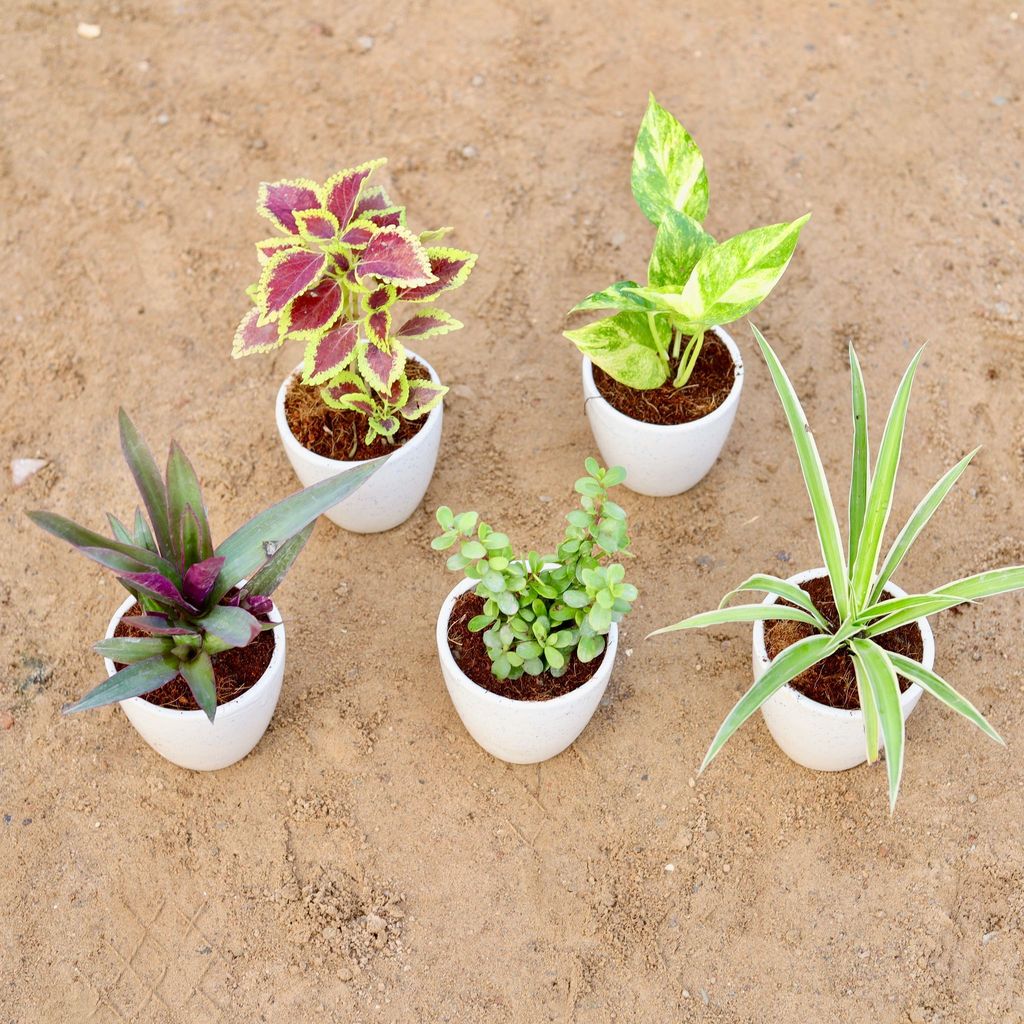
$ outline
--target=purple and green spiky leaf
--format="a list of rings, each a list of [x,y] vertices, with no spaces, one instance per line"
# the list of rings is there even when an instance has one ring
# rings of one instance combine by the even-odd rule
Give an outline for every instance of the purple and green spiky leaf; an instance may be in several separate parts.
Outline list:
[[[108,658],[115,663],[130,665],[154,657],[171,653],[174,642],[169,636],[152,636],[143,638],[127,637],[113,637],[102,640],[93,645],[93,650],[103,657]]]
[[[161,655],[127,666],[96,687],[80,700],[63,708],[63,713],[69,714],[102,706],[142,695],[157,689],[174,678],[179,672],[179,660],[169,655]]]
[[[184,568],[193,563],[211,557],[213,548],[207,514],[198,477],[190,461],[176,441],[170,443],[166,473],[166,485],[169,525],[172,538],[188,544],[187,548],[182,547],[178,552],[180,565]],[[189,513],[196,526],[195,534],[190,530]]]
[[[196,657],[181,664],[180,670],[196,702],[207,716],[210,722],[214,722],[217,706],[216,679],[211,657],[207,652],[201,651]]]
[[[155,636],[192,636],[196,635],[193,630],[179,626],[171,625],[166,616],[157,614],[144,614],[146,615],[128,616],[122,618],[122,623],[133,627]]]
[[[257,207],[258,212],[281,230],[290,235],[297,234],[298,228],[295,217],[296,212],[320,208],[321,203],[317,191],[317,183],[304,179],[278,181],[273,183],[260,183]]]
[[[156,572],[146,572],[142,573],[121,573],[118,578],[130,585],[132,589],[164,605],[168,605],[189,614],[194,614],[197,610],[181,593],[172,581],[160,573]]]
[[[197,607],[202,607],[205,603],[216,582],[218,576],[224,564],[223,557],[212,556],[189,566],[183,578],[182,591],[183,595],[189,602]]]
[[[284,335],[295,336],[301,339],[320,335],[334,324],[343,313],[343,295],[341,287],[337,281],[332,278],[324,278],[313,288],[296,298],[282,314],[279,325],[279,332]]]
[[[338,219],[330,211],[319,209],[300,211],[294,215],[299,233],[304,241],[315,244],[331,241],[337,234],[339,229]]]
[[[323,253],[301,250],[294,252],[284,252],[273,257],[264,267],[260,282],[262,320],[274,319],[293,300],[317,284],[327,268],[327,256]]]
[[[252,642],[261,631],[260,624],[251,613],[237,606],[216,605],[200,618],[196,619],[196,623],[209,633],[216,637],[229,647],[243,647]]]
[[[118,412],[121,445],[123,454],[145,504],[160,553],[166,558],[174,556],[168,517],[166,489],[153,455],[123,408]]]
[[[329,380],[333,375],[347,366],[354,357],[359,338],[358,323],[346,322],[335,327],[319,338],[312,338],[305,349],[302,380],[304,384],[314,386]]]
[[[409,380],[409,393],[406,403],[401,409],[401,413],[406,419],[413,420],[418,419],[427,414],[440,404],[448,390],[447,387],[431,380],[417,380]]]
[[[335,174],[325,182],[322,190],[323,206],[335,216],[342,227],[347,226],[352,219],[365,181],[373,171],[387,162],[383,157],[360,165],[356,168],[344,170]]]
[[[270,597],[262,594],[250,594],[241,601],[241,606],[255,616],[265,616],[269,615],[273,608],[273,602]]]
[[[426,249],[433,280],[413,287],[402,287],[397,297],[403,301],[425,301],[439,294],[459,287],[465,282],[475,265],[477,258],[476,254],[448,247],[432,247]]]
[[[462,328],[463,324],[445,311],[435,307],[431,307],[418,312],[404,323],[398,331],[396,336],[422,338],[445,334]]]
[[[237,359],[247,355],[270,352],[281,346],[286,338],[280,334],[277,323],[272,322],[260,325],[260,310],[254,307],[246,313],[235,332],[232,344],[232,356]]]
[[[403,227],[386,227],[378,230],[361,254],[357,269],[360,276],[373,275],[397,286],[410,287],[426,285],[434,280],[428,255],[416,236]]]
[[[136,546],[141,547],[154,553],[157,553],[157,546],[149,526],[144,517],[140,508],[136,507],[135,514],[133,532],[133,542]]]
[[[116,516],[107,512],[107,517],[114,539],[121,543],[129,545],[134,545],[134,539],[132,535]]]
[[[245,586],[244,604],[253,615],[268,614],[271,606],[270,596],[282,581],[311,535],[315,526],[315,520],[282,545],[250,579]],[[267,603],[261,604],[261,600]]]

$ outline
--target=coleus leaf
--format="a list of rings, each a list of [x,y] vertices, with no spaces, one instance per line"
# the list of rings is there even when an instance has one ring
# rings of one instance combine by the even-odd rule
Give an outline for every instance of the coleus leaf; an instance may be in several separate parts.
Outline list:
[[[195,613],[197,609],[184,597],[172,581],[158,572],[146,572],[144,573],[123,573],[118,577],[125,581],[136,591],[165,605],[169,605],[187,613]]]
[[[409,395],[410,382],[408,377],[403,372],[391,386],[385,396],[386,403],[391,406],[397,408],[403,407],[407,402]]]
[[[359,371],[374,389],[386,393],[405,368],[406,357],[404,348],[398,343],[393,341],[382,347],[369,340],[364,344],[360,346],[357,355],[357,366]]]
[[[343,312],[343,295],[341,287],[337,281],[332,278],[324,278],[315,287],[294,299],[281,315],[278,330],[281,335],[302,338],[317,337],[334,324]]]
[[[378,470],[390,456],[364,462],[292,495],[270,507],[243,525],[217,547],[215,554],[225,557],[226,561],[209,601],[218,601],[240,580],[249,576],[262,565],[266,557],[266,544],[272,544],[275,550],[323,513],[347,497]]]
[[[461,250],[445,247],[430,247],[425,250],[429,261],[430,271],[434,279],[422,285],[401,288],[398,297],[403,301],[411,302],[428,300],[443,292],[458,288],[465,282],[476,263],[477,255]]]
[[[406,419],[415,420],[427,414],[440,404],[444,396],[448,392],[448,388],[431,380],[414,379],[409,381],[409,391],[407,401],[401,409],[401,413]]]
[[[232,344],[232,356],[237,359],[248,355],[273,351],[284,343],[285,335],[280,333],[277,324],[272,322],[260,325],[260,310],[254,307],[246,313],[235,332]]]
[[[354,358],[359,338],[358,323],[346,322],[335,327],[319,338],[313,338],[307,345],[304,358],[302,383],[314,386],[325,382],[338,371],[345,368]]]
[[[370,240],[362,254],[357,266],[357,273],[362,277],[371,274],[398,286],[407,287],[426,285],[435,280],[428,254],[416,236],[403,227],[387,227],[379,229]]]
[[[300,247],[295,237],[285,237],[275,236],[256,243],[258,260],[260,265],[264,265],[275,255],[285,251],[297,251]]]
[[[364,181],[373,171],[386,163],[386,159],[379,158],[360,165],[356,168],[340,171],[327,180],[322,189],[323,207],[335,216],[342,228],[346,227],[353,218]]]
[[[622,312],[573,330],[563,332],[566,338],[574,342],[581,353],[619,382],[636,389],[648,389],[660,386],[667,378],[668,372],[660,356],[652,333],[648,315],[643,313]]]
[[[263,320],[274,319],[290,302],[317,283],[323,275],[327,266],[327,257],[325,253],[301,250],[293,252],[284,252],[274,256],[264,267],[260,282],[261,311]]]
[[[404,226],[406,214],[404,207],[392,207],[386,209],[370,212],[365,215],[365,219],[379,228],[392,226],[390,227]]]
[[[368,392],[366,383],[358,373],[343,371],[335,376],[329,385],[321,390],[321,396],[327,406],[340,410],[354,410],[368,416],[375,410],[375,402]]]
[[[153,691],[173,679],[179,672],[179,660],[169,655],[161,655],[125,667],[96,687],[80,700],[63,708],[65,715],[114,703]]]
[[[395,208],[383,186],[367,186],[362,189],[352,215],[352,220],[358,220],[368,213],[374,211],[381,211]]]
[[[392,323],[392,316],[390,310],[385,307],[368,314],[365,321],[366,333],[369,342],[383,351],[389,349],[388,341]]]
[[[315,525],[315,520],[279,547],[273,555],[249,580],[244,588],[248,609],[255,614],[259,614],[258,609],[265,607],[258,603],[259,599],[267,599],[266,611],[269,611],[269,597],[282,581],[313,532]]]
[[[379,226],[369,219],[362,219],[348,226],[340,240],[344,245],[359,249],[366,246],[379,230]]]
[[[334,214],[329,211],[321,209],[314,209],[297,212],[294,217],[300,236],[306,241],[313,244],[330,241],[335,238],[340,228],[338,220]]]
[[[189,566],[183,578],[182,593],[187,600],[197,607],[202,607],[206,601],[216,582],[218,576],[224,564],[223,557],[212,556]]]
[[[438,241],[444,238],[455,229],[451,226],[446,226],[436,229],[429,229],[424,231],[419,234],[420,241],[425,245],[430,242],[434,241]]]
[[[414,337],[421,338],[445,334],[463,327],[462,323],[443,310],[433,307],[419,312],[405,322],[397,332],[396,337]]]
[[[314,209],[321,207],[316,183],[306,179],[296,179],[260,184],[257,204],[258,212],[286,234],[295,234],[298,229],[295,217],[295,212]]]

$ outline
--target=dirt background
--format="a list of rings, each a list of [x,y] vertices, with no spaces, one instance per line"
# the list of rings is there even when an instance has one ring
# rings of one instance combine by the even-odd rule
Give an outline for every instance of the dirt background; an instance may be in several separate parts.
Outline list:
[[[756,317],[794,375],[839,491],[848,459],[846,342],[856,340],[878,411],[918,342],[931,342],[916,391],[897,512],[903,516],[952,460],[979,442],[987,447],[900,574],[904,587],[922,587],[1024,557],[1019,513],[1024,492],[1021,107],[1024,25],[1012,3],[521,3],[36,3],[14,0],[0,18],[0,307],[3,346],[0,629],[0,1013],[2,1021],[649,1022],[1016,1022],[1024,1020],[1022,602],[1012,597],[938,619],[937,668],[971,694],[1009,743],[1002,750],[926,698],[912,719],[902,801],[889,819],[882,767],[818,776],[789,763],[758,720],[744,728],[705,777],[694,771],[716,726],[750,678],[748,630],[643,641],[649,629],[708,606],[753,570],[792,571],[820,563],[783,418],[745,325],[735,329],[749,363],[741,411],[724,455],[704,484],[674,500],[622,495],[634,522],[638,601],[608,697],[577,745],[543,767],[511,767],[488,758],[466,735],[443,689],[433,641],[434,611],[455,581],[428,547],[435,505],[474,506],[525,545],[548,546],[560,532],[572,482],[594,445],[582,412],[577,355],[560,336],[564,311],[589,290],[643,270],[653,233],[629,196],[630,151],[649,88],[690,127],[706,154],[713,189],[709,227],[718,236],[814,211],[787,277]],[[481,253],[478,270],[449,305],[468,327],[424,349],[450,386],[442,457],[424,505],[401,529],[374,537],[349,536],[324,520],[279,596],[290,629],[286,690],[267,736],[249,759],[216,775],[187,774],[150,752],[116,709],[64,720],[58,710],[103,673],[90,649],[122,595],[100,570],[32,529],[23,511],[44,506],[101,525],[103,510],[130,513],[134,494],[117,452],[115,408],[125,402],[155,446],[176,435],[199,466],[219,536],[295,486],[272,421],[273,395],[300,352],[233,363],[227,352],[255,267],[257,182],[284,176],[319,176],[383,153],[390,157],[390,183],[419,226],[456,223],[456,242]],[[20,489],[10,486],[8,460],[40,456],[50,464]],[[78,35],[79,21],[100,25],[98,39]]]

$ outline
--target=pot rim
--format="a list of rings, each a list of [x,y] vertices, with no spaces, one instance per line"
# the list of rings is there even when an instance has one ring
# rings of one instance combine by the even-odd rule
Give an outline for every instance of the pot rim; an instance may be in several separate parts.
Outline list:
[[[671,433],[685,435],[722,417],[738,402],[743,383],[744,366],[739,348],[728,332],[721,327],[710,329],[725,343],[733,360],[735,371],[733,386],[723,402],[713,410],[698,419],[679,424],[653,424],[632,418],[616,409],[600,394],[593,377],[593,365],[589,357],[583,355],[582,368],[585,408],[590,401],[599,402],[613,420],[620,420],[638,430],[659,434],[663,437]]]
[[[346,468],[362,465],[368,460],[338,460],[323,456],[306,448],[295,437],[287,421],[284,406],[285,395],[291,381],[303,369],[304,361],[300,361],[286,376],[279,389],[275,403],[275,419],[280,434],[285,443],[292,445],[313,463],[331,467],[339,467],[333,472],[339,472]],[[392,462],[400,453],[417,448],[430,429],[431,423],[442,416],[443,400],[428,414],[423,426],[410,440],[396,448],[392,455]],[[411,349],[406,348],[407,356],[412,356],[427,369],[431,380],[437,384],[442,384],[436,371],[426,359]]]
[[[606,638],[606,647],[600,662],[590,679],[570,692],[560,696],[541,701],[522,701],[496,694],[478,684],[464,673],[455,660],[448,642],[448,626],[455,601],[462,594],[476,586],[478,581],[466,577],[451,589],[441,606],[435,630],[439,656],[469,688],[496,707],[530,707],[558,709],[571,703],[602,683],[600,677],[607,663],[609,669],[613,664],[617,653],[618,635],[618,625],[613,622]]]
[[[845,720],[863,719],[863,710],[837,708],[815,701],[787,684],[782,688],[795,698],[798,705],[804,704],[820,713]],[[913,620],[921,633],[923,648],[921,663],[930,669],[934,663],[934,634],[926,617]],[[765,665],[770,664],[764,640],[764,619],[753,623],[753,640],[755,656]],[[827,570],[824,566],[794,574],[786,581],[798,585],[811,579],[827,577]],[[908,689],[900,694],[901,706],[905,709],[907,704],[915,702],[924,691],[919,685],[913,681]],[[907,596],[907,592],[890,580],[885,588],[897,597]],[[778,599],[775,594],[768,594],[760,603],[767,605],[776,603]]]
[[[230,714],[237,714],[247,706],[250,696],[257,693],[271,676],[283,666],[284,648],[282,641],[284,634],[284,624],[278,608],[274,603],[268,617],[277,624],[271,632],[274,638],[274,650],[270,661],[260,678],[245,692],[222,705],[218,705],[214,721],[210,725],[215,725],[225,709],[231,709]],[[120,705],[133,705],[158,718],[181,721],[192,717],[209,722],[205,712],[200,710],[166,708],[156,705],[138,696],[116,702]],[[107,628],[104,639],[111,639],[121,619],[137,600],[130,594],[113,615]],[[116,672],[112,659],[104,657],[104,662],[109,678]]]

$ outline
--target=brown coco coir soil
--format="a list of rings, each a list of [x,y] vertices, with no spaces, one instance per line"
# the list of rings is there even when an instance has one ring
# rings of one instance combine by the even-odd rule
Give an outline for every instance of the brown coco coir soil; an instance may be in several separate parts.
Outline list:
[[[312,387],[302,384],[298,376],[293,376],[285,396],[285,413],[288,424],[294,436],[308,450],[325,457],[343,461],[363,461],[385,455],[411,440],[426,424],[427,415],[415,420],[400,419],[400,426],[392,441],[377,436],[369,445],[365,444],[366,417],[354,411],[333,409],[324,404],[320,394],[320,387]],[[406,365],[406,374],[411,379],[430,379],[430,373],[423,364],[410,356]]]
[[[246,647],[227,650],[212,656],[216,685],[217,707],[221,706],[240,696],[257,683],[270,664],[275,644],[273,632],[268,630],[262,633]],[[163,686],[142,696],[148,703],[177,710],[201,710],[183,677],[178,675]],[[114,637],[143,637],[151,635],[121,621],[114,630]],[[137,602],[125,615],[129,617],[143,613]]]
[[[669,379],[660,387],[643,390],[634,389],[617,381],[598,367],[593,367],[594,380],[600,394],[618,411],[636,420],[656,425],[676,425],[695,421],[711,413],[725,401],[735,382],[735,365],[727,346],[715,335],[709,332],[705,337],[701,351],[689,380],[683,387],[676,388],[672,382],[680,360],[672,360]]]
[[[796,677],[789,685],[812,700],[835,708],[855,710],[860,708],[854,665],[848,653],[840,650]],[[765,642],[768,655],[772,659],[784,649],[816,632],[810,624],[781,620],[768,620],[765,625]],[[874,638],[882,648],[919,661],[923,654],[923,642],[920,631],[914,622]],[[828,578],[819,578],[801,584],[801,588],[807,592],[816,606],[834,628],[839,625],[839,617]],[[900,675],[898,681],[902,692],[909,688],[911,682]],[[779,603],[789,605],[785,600]]]
[[[491,663],[483,638],[483,632],[472,633],[468,628],[468,621],[483,612],[484,599],[468,590],[457,598],[449,620],[448,639],[450,649],[460,669],[473,681],[485,689],[500,696],[523,701],[545,701],[570,693],[584,684],[593,676],[601,664],[604,656],[587,663],[580,662],[574,651],[568,662],[567,671],[557,678],[546,672],[538,676],[524,675],[514,680],[499,680],[491,673]]]

